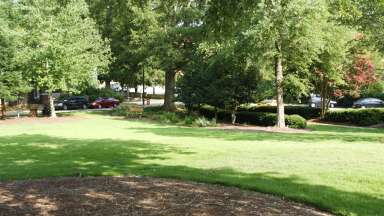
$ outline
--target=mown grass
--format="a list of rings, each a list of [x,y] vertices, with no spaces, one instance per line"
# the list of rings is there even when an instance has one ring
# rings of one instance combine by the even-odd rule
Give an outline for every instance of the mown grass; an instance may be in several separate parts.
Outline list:
[[[336,126],[310,126],[313,132],[302,134],[282,134],[259,132],[233,132],[200,128],[188,128],[161,125],[142,121],[131,121],[96,115],[80,114],[86,118],[80,120],[49,124],[22,124],[0,125],[0,181],[66,176],[133,175],[141,175],[174,178],[229,185],[273,194],[314,205],[341,215],[384,215],[384,130],[340,127]]]

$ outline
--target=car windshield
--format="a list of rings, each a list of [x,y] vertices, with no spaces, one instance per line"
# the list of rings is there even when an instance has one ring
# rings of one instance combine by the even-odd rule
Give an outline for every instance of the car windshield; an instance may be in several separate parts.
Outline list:
[[[373,98],[365,98],[363,99],[359,99],[361,100],[356,101],[356,103],[381,103],[383,102],[379,99]]]
[[[383,102],[379,99],[371,99],[370,98],[369,103],[378,104],[382,103]]]

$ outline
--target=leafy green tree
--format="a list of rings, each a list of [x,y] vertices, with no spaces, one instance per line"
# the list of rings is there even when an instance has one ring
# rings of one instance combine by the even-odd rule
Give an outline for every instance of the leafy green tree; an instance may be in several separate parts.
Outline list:
[[[153,62],[151,56],[153,51],[151,47],[147,46],[149,41],[150,33],[152,29],[157,27],[156,15],[153,9],[153,2],[148,0],[147,1],[129,0],[87,0],[91,12],[91,16],[96,20],[99,29],[104,39],[108,40],[111,48],[111,53],[113,57],[113,61],[109,65],[109,72],[101,75],[99,78],[106,83],[107,89],[110,85],[110,81],[116,81],[125,87],[135,87],[142,83],[142,70],[145,67],[150,78],[162,76],[162,72],[156,69],[155,65],[156,61]],[[151,82],[159,79],[152,79]]]
[[[203,27],[202,23],[203,17],[207,8],[207,1],[203,0],[171,0],[169,1],[154,1],[154,10],[157,15],[157,19],[158,23],[157,28],[152,31],[152,39],[149,47],[152,47],[155,55],[159,61],[159,69],[165,72],[165,91],[164,108],[169,111],[175,110],[174,100],[176,77],[177,74],[182,74],[184,71],[193,55],[196,51],[203,36]]]
[[[248,63],[247,57],[241,54],[241,49],[231,44],[221,45],[207,48],[207,44],[201,46],[202,52],[193,58],[191,64],[187,68],[184,75],[178,83],[178,87],[179,99],[184,102],[189,110],[197,106],[205,104],[215,107],[217,112],[218,108],[231,111],[232,115],[232,123],[236,124],[236,113],[241,104],[255,102],[255,97],[258,93],[258,84],[260,80],[259,73],[254,70],[259,70]],[[209,50],[209,54],[205,52]]]
[[[331,97],[337,95],[338,92],[341,86],[345,84],[345,65],[347,62],[346,58],[348,53],[349,45],[353,38],[353,32],[349,29],[345,27],[334,24],[334,25],[329,24],[326,29],[323,30],[324,39],[325,43],[321,50],[321,52],[316,60],[312,69],[314,73],[312,79],[316,91],[320,93],[321,99],[321,117],[323,118],[328,110],[331,99]]]
[[[77,92],[98,75],[106,70],[110,57],[110,52],[108,46],[101,38],[96,28],[94,21],[89,17],[88,6],[83,0],[71,0],[60,6],[59,1],[53,0],[21,0],[16,4],[22,15],[19,22],[20,26],[24,31],[18,62],[22,67],[25,76],[32,85],[48,93],[49,97],[51,114],[52,118],[56,116],[54,108],[52,93],[56,91]]]
[[[284,106],[283,95],[284,97],[284,74],[302,69],[307,70],[319,51],[322,44],[322,31],[327,23],[328,15],[326,1],[318,0],[313,1],[305,0],[271,0],[249,1],[245,0],[237,1],[227,1],[213,0],[207,18],[210,25],[214,27],[218,26],[218,33],[227,37],[235,37],[249,41],[249,52],[253,52],[256,60],[262,70],[264,65],[266,69],[275,73],[275,82],[278,111],[278,116],[277,127],[285,127]],[[220,26],[229,26],[229,34]]]
[[[23,78],[21,72],[15,63],[15,59],[17,54],[17,44],[19,41],[20,36],[14,28],[14,15],[11,1],[4,1],[0,3],[0,68],[0,90],[1,108],[0,106],[1,114],[1,118],[5,118],[5,100],[11,100],[16,99],[19,94],[27,92],[29,89],[27,84]]]
[[[376,48],[382,52],[384,52],[384,34],[382,30],[384,27],[384,1],[382,0],[329,0],[332,7],[334,16],[343,24],[351,26],[364,34],[364,39],[368,44],[372,45]]]

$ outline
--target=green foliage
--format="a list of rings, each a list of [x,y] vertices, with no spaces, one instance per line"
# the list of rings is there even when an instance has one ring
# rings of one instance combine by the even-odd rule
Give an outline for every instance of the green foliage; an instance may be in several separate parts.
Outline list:
[[[285,106],[285,114],[290,115],[298,115],[308,120],[311,119],[320,117],[320,108],[314,108],[306,106]],[[242,111],[257,112],[276,113],[277,111],[277,107],[273,106],[257,106],[255,107],[251,107],[247,108],[247,107],[240,109]]]
[[[262,126],[272,126],[276,125],[277,117],[276,111],[276,107],[265,107],[255,111],[251,109],[250,110],[240,109],[236,114],[236,123],[243,124],[248,124]],[[288,127],[294,128],[298,128],[302,129],[307,127],[306,120],[302,117],[298,115],[286,115],[285,120]],[[215,118],[215,110],[211,107],[205,106],[199,109],[199,114],[209,119]],[[217,120],[225,122],[231,122],[231,112],[223,110],[217,110]],[[296,109],[291,111],[297,111]],[[319,110],[316,111],[319,113]]]
[[[209,44],[202,44],[200,53],[195,56],[191,62],[184,75],[178,82],[178,99],[185,104],[188,109],[203,104],[207,104],[219,108],[233,110],[237,109],[241,104],[255,102],[255,96],[259,91],[258,84],[262,80],[258,71],[254,66],[249,64],[247,57],[241,54],[240,47],[234,45],[229,43],[218,46],[214,46]],[[207,53],[209,49],[211,53]]]
[[[361,96],[364,97],[372,97],[379,98],[383,100],[384,100],[384,81],[380,81],[382,82],[378,82],[368,85],[369,86],[364,86],[361,91]]]
[[[229,33],[223,35],[228,35],[229,39],[236,41],[236,44],[243,44],[244,52],[247,52],[257,64],[260,71],[276,75],[275,80],[276,95],[278,102],[279,110],[283,110],[284,83],[286,85],[285,89],[294,90],[287,93],[292,98],[299,98],[308,94],[311,89],[309,82],[310,72],[309,68],[316,58],[324,45],[324,40],[323,32],[329,25],[328,21],[329,15],[326,1],[320,0],[313,1],[301,0],[293,0],[287,1],[283,0],[271,1],[268,0],[252,1],[241,0],[241,1],[230,0],[224,4],[220,1],[213,1],[211,10],[208,11],[208,25],[214,26],[213,32],[221,32],[226,30],[222,28],[223,22],[236,22],[234,28],[228,28]],[[230,19],[220,19],[220,21],[213,20],[212,18],[217,18],[217,14],[225,13],[233,10],[235,15],[239,10],[245,11],[238,17],[229,15]],[[279,112],[279,120],[277,125],[284,128],[284,113]],[[288,76],[284,80],[284,74]]]
[[[151,1],[121,0],[87,0],[91,13],[91,17],[94,18],[103,37],[108,40],[114,60],[109,66],[109,73],[103,74],[99,78],[105,81],[118,81],[122,85],[126,87],[133,87],[142,82],[141,72],[145,69],[145,82],[147,85],[162,84],[164,79],[163,71],[159,70],[157,61],[151,57],[153,50],[147,45],[150,44],[152,32],[156,30],[157,26],[157,14],[152,9]]]
[[[285,114],[290,115],[299,115],[307,120],[320,117],[320,110],[319,108],[315,108],[304,106],[285,106]],[[250,112],[261,113],[259,112],[266,113],[272,113],[276,114],[277,110],[277,106],[257,106],[253,107],[242,107],[237,110],[240,112]],[[200,114],[209,118],[214,118],[215,116],[215,110],[213,107],[207,106],[203,106],[198,110]],[[219,117],[219,119],[228,121],[229,120],[224,117],[225,115],[225,111],[221,109],[220,108],[217,112]]]
[[[155,119],[162,123],[167,124],[175,124],[181,122],[182,122],[182,120],[178,114],[173,112],[164,112],[157,115],[155,115]]]
[[[304,118],[299,115],[287,115],[285,119],[286,123],[290,128],[303,129],[307,127],[307,122]]]
[[[354,110],[350,109],[348,110],[327,112],[324,119],[326,121],[338,123],[344,123],[353,124],[361,126],[369,126],[384,123],[384,109],[362,109]]]
[[[71,0],[62,5],[56,0],[21,0],[15,4],[21,15],[20,19],[18,23],[23,32],[22,44],[18,58],[18,63],[24,72],[24,78],[28,80],[32,85],[48,92],[61,91],[76,92],[96,79],[97,75],[105,71],[110,59],[109,48],[101,38],[97,30],[94,22],[89,16],[88,8],[84,0]]]
[[[237,115],[237,122],[243,124],[245,123],[248,124],[263,126],[272,126],[276,125],[277,119],[277,114],[272,113],[252,112],[239,112]],[[285,122],[288,127],[292,128],[303,129],[307,127],[307,125],[306,121],[303,117],[296,115],[286,115],[285,118]]]
[[[349,43],[353,38],[352,31],[346,27],[340,26],[333,22],[330,22],[329,26],[323,30],[324,38],[325,43],[312,67],[313,72],[311,79],[315,92],[319,94],[321,98],[321,117],[323,117],[328,109],[328,105],[332,97],[334,97],[341,86],[345,84],[345,76],[346,72],[344,67],[346,63],[347,52],[349,47]]]
[[[141,106],[134,104],[122,104],[115,108],[109,112],[112,116],[119,116],[129,118],[141,118],[144,112]]]
[[[192,126],[195,120],[196,119],[192,116],[186,116],[184,121],[185,125]]]
[[[363,32],[365,36],[365,43],[368,43],[369,46],[373,46],[381,52],[384,52],[383,39],[383,33],[381,30],[384,26],[383,13],[384,15],[384,2],[381,0],[358,0],[360,1],[352,0],[335,0],[330,2],[332,3],[331,6],[335,13],[341,23],[355,27]]]
[[[206,117],[196,117],[198,118],[194,118],[196,119],[194,120],[192,125],[196,127],[215,127],[216,125],[216,120],[214,119],[210,120],[205,118]]]
[[[13,15],[14,11],[12,7],[12,3],[8,1],[1,1],[0,4],[0,66],[0,98],[10,100],[16,99],[21,93],[24,93],[30,90],[27,82],[22,76],[22,71],[20,71],[15,61],[19,53],[18,50],[21,35],[16,29],[15,24],[13,19]]]

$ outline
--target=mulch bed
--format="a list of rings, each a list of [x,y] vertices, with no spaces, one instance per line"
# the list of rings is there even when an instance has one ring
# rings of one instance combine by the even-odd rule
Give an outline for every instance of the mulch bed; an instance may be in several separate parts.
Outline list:
[[[0,183],[0,216],[27,215],[90,215],[94,216],[101,215],[122,215],[141,216],[164,215],[168,216],[179,215],[197,215],[202,216],[217,215],[221,216],[240,215],[261,215],[269,216],[276,215],[295,216],[299,215],[310,216],[326,216],[331,215],[307,206],[268,195],[255,192],[245,191],[235,188],[171,180],[142,177],[89,177],[85,178],[68,178]]]

